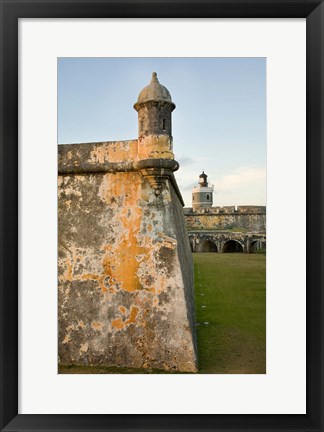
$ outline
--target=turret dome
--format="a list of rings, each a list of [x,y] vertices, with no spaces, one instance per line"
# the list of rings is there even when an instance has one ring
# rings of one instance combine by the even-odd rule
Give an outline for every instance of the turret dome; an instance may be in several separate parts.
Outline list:
[[[175,105],[172,101],[169,91],[162,85],[158,81],[156,72],[153,72],[150,84],[143,89],[140,93],[137,102],[133,105],[138,114],[139,138],[143,138],[144,136],[165,135],[170,137],[172,142],[171,123],[171,112],[175,109]]]
[[[149,85],[143,88],[138,97],[139,98],[134,106],[136,110],[136,105],[144,103],[151,101],[162,101],[171,103],[175,108],[175,105],[172,101],[170,93],[167,88],[160,84],[157,77],[157,73],[153,71],[151,81]]]

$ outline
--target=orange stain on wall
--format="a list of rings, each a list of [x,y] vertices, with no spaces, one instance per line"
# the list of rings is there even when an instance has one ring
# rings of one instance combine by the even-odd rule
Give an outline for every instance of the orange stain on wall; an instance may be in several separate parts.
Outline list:
[[[139,311],[139,308],[135,306],[132,306],[129,317],[128,319],[124,321],[120,318],[118,318],[112,321],[112,326],[116,328],[118,330],[120,330],[127,326],[131,324],[135,324],[136,323],[136,319],[138,315]],[[118,308],[121,309],[122,307]]]
[[[92,322],[91,327],[96,330],[102,330],[103,324],[99,322]]]
[[[142,217],[142,209],[139,202],[141,195],[141,178],[139,173],[118,173],[103,180],[105,183],[103,188],[104,196],[102,197],[107,203],[113,197],[122,199],[122,205],[116,209],[120,226],[116,235],[119,239],[112,245],[105,246],[106,254],[102,262],[105,274],[113,277],[123,290],[131,292],[142,289],[137,273],[139,266],[136,256],[149,253],[146,248],[139,246],[137,237],[140,233]]]
[[[126,321],[125,322],[126,325],[131,324],[136,322],[136,319],[139,312],[139,308],[135,306],[132,306],[129,319]]]
[[[119,318],[117,319],[116,319],[111,323],[113,327],[114,327],[118,330],[121,330],[125,325],[123,321],[121,321],[123,320]]]

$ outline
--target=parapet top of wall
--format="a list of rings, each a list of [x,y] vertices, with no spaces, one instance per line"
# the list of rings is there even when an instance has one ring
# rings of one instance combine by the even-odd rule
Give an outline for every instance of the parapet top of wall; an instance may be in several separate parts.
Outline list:
[[[71,173],[94,172],[127,171],[134,170],[134,162],[137,158],[138,144],[138,140],[130,140],[126,141],[96,142],[93,143],[75,144],[58,145],[58,169],[59,173]]]
[[[266,206],[253,206],[246,205],[248,206],[239,206],[237,207],[237,211],[241,213],[247,213],[251,214],[256,213],[266,213]]]
[[[171,157],[163,157],[163,151],[160,155],[158,151],[145,152],[142,149],[143,145],[136,140],[100,142],[79,144],[66,144],[58,146],[58,170],[60,174],[95,172],[137,171],[141,169],[150,167],[167,169],[174,171],[179,168],[179,164]],[[155,144],[159,145],[158,136]],[[152,142],[154,137],[150,137]]]
[[[193,215],[206,214],[212,214],[210,215],[217,214],[266,214],[266,206],[256,206],[250,205],[252,206],[236,206],[222,206],[224,207],[219,206],[207,208],[198,208],[194,209],[190,207],[191,208],[184,208],[184,214],[186,215],[195,214]]]

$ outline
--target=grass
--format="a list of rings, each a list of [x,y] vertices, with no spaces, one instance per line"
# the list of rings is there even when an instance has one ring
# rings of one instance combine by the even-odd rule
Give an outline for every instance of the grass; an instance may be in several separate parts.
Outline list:
[[[266,372],[266,293],[265,281],[266,259],[265,254],[217,253],[197,253],[193,254],[195,270],[195,290],[199,367],[199,373],[206,374],[258,374]],[[97,366],[59,365],[59,373],[68,374],[129,374],[166,373],[166,371]]]
[[[230,254],[202,253],[200,254],[193,254],[195,267],[195,286],[198,348],[199,356],[199,373],[236,374],[266,373],[266,316],[265,263],[266,259],[265,255],[255,254]]]

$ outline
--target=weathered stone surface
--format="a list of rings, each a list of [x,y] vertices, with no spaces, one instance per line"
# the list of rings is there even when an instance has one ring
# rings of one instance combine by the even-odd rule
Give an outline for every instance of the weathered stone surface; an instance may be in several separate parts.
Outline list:
[[[132,142],[109,143],[85,144],[73,146],[60,146],[59,210],[59,356],[63,364],[96,364],[184,371],[197,371],[193,293],[193,271],[191,253],[178,191],[173,187],[174,179],[172,174],[165,179],[161,194],[157,196],[149,181],[136,167],[136,154],[125,155],[137,146]],[[131,171],[99,172],[102,163],[123,163],[131,167]],[[84,165],[77,173],[70,173],[71,160],[77,166]]]
[[[204,212],[203,210],[198,211],[194,211],[190,208],[185,208],[184,211],[188,230],[201,229],[223,229],[223,230],[235,228],[241,228],[248,231],[255,232],[265,232],[266,228],[266,207],[258,206],[239,206],[236,211],[234,206],[230,206],[226,207],[213,207]]]

